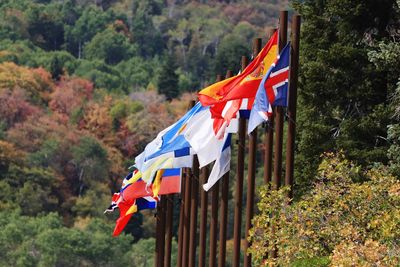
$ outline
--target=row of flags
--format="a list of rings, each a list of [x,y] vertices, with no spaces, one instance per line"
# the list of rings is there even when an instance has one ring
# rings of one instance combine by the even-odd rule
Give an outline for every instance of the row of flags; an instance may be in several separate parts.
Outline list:
[[[231,146],[231,136],[238,131],[238,117],[244,117],[249,119],[248,128],[248,134],[272,115],[273,106],[287,106],[289,67],[290,44],[286,45],[278,55],[278,35],[276,31],[266,45],[247,67],[238,75],[216,83],[202,90],[198,94],[199,102],[175,123],[160,132],[154,140],[147,145],[142,153],[135,158],[136,171],[125,178],[119,193],[114,194],[111,206],[107,211],[112,211],[117,207],[121,212],[114,231],[114,236],[119,234],[127,223],[134,212],[143,209],[156,207],[161,195],[180,192],[181,168],[193,167],[193,155],[197,156],[200,168],[214,162],[213,167],[207,182],[202,188],[207,191],[226,173],[230,170]]]

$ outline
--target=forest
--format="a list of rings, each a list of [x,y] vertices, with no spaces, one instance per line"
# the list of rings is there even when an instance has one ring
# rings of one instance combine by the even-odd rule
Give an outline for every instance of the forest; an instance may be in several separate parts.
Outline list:
[[[398,266],[400,260],[400,0],[301,0],[288,1],[266,0],[255,1],[124,0],[1,0],[0,5],[0,266],[153,266],[155,226],[154,210],[135,213],[122,235],[116,238],[111,235],[118,214],[103,214],[135,158],[157,134],[184,114],[197,91],[214,82],[217,74],[240,71],[240,56],[250,56],[253,37],[262,37],[265,44],[269,30],[277,27],[279,11],[284,10],[302,15],[295,165],[295,194],[292,205],[288,206],[285,187],[278,191],[269,191],[263,184],[262,143],[257,154],[257,195],[258,209],[251,235],[254,266],[271,263],[281,266],[370,266]],[[273,247],[278,247],[279,257],[266,262],[263,255]],[[232,238],[233,208],[229,211],[228,240]],[[281,229],[278,234],[264,227],[272,222]],[[227,265],[232,257],[232,240],[227,245]],[[173,253],[176,254],[177,229],[174,229]],[[234,187],[232,183],[229,200],[233,202]],[[174,215],[178,219],[179,200]]]

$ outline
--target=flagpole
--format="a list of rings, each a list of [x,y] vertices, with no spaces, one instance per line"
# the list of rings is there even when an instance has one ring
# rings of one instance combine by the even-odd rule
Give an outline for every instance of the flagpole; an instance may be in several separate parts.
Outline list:
[[[291,32],[291,40],[292,38],[291,46],[290,69],[289,97],[288,104],[288,124],[287,141],[286,152],[285,185],[290,186],[289,198],[293,198],[294,170],[294,156],[295,142],[296,120],[297,91],[298,72],[299,62],[299,49],[300,31],[301,19],[300,15],[293,15],[292,19]]]
[[[282,167],[282,158],[283,136],[283,130],[284,114],[282,106],[275,106],[275,136],[274,167],[274,174],[272,184],[274,190],[278,190],[281,185]],[[288,11],[280,11],[279,30],[279,42],[278,49],[280,53],[287,42],[287,25]],[[276,259],[277,255],[277,250],[275,247],[271,252],[271,257]],[[276,231],[275,225],[271,225],[272,229],[272,233]]]
[[[219,230],[219,247],[218,266],[225,266],[226,264],[226,249],[227,227],[228,206],[229,188],[229,172],[230,174],[229,170],[222,178],[221,207],[220,205],[221,212],[221,216]],[[232,71],[228,70],[225,77],[226,79],[231,77],[233,76]]]
[[[161,197],[160,204],[157,208],[157,230],[156,237],[158,241],[158,247],[157,244],[158,250],[155,266],[157,267],[161,267],[163,266],[165,251],[164,252],[165,246],[165,219],[166,201],[166,197],[164,196],[165,197]]]
[[[160,207],[161,203],[159,202],[157,205],[157,210],[155,215],[156,221],[156,231],[155,250],[155,258],[154,265],[155,267],[159,267],[159,262],[161,250],[160,252],[160,241],[161,237],[160,232],[161,232],[160,215]]]
[[[181,267],[186,267],[188,266],[189,258],[189,252],[190,230],[190,222],[191,204],[190,204],[192,184],[192,178],[190,174],[190,169],[187,168],[186,171],[185,193],[184,204],[184,227],[183,240],[182,259],[182,263]],[[195,101],[191,101],[189,109],[195,105]]]
[[[166,235],[165,240],[166,238],[165,250],[164,263],[164,267],[170,267],[171,265],[171,251],[173,221],[173,209],[174,195],[172,194],[166,196],[166,203],[167,201],[166,210]]]
[[[197,242],[197,218],[198,206],[199,184],[199,163],[196,155],[193,158],[193,165],[191,173],[192,177],[191,181],[192,185],[190,203],[191,206],[190,211],[190,228],[189,251],[189,261],[187,266],[191,267],[195,267],[196,249],[197,245],[196,240]]]
[[[218,219],[218,207],[219,185],[219,181],[217,181],[213,186],[211,189],[211,213],[210,234],[209,263],[209,267],[215,267],[217,263],[217,241]],[[223,80],[222,75],[217,75],[217,82]]]
[[[246,215],[245,245],[244,266],[247,267],[251,266],[251,254],[246,253],[248,248],[249,248],[250,244],[248,240],[249,231],[252,226],[251,221],[253,217],[254,211],[254,206],[255,184],[256,162],[257,138],[257,127],[249,134],[249,153],[248,164],[247,187]],[[261,50],[261,45],[262,41],[260,37],[254,40],[253,47],[253,57],[255,58]]]
[[[199,267],[205,267],[207,253],[206,255],[206,248],[207,226],[207,218],[208,200],[208,196],[207,191],[201,189],[201,212],[200,227],[199,248],[200,246],[199,253]],[[206,183],[208,176],[209,178],[209,173],[208,166],[206,166],[201,169],[201,185]]]
[[[185,185],[186,181],[184,171],[184,169],[182,169],[181,185],[180,202],[179,222],[178,235],[178,249],[177,262],[177,266],[180,267],[182,266],[182,255],[183,245],[183,241],[184,225],[183,227],[184,221],[184,204],[183,199],[185,195]]]
[[[266,127],[264,139],[264,149],[265,147],[264,154],[264,183],[268,185],[269,184],[271,183],[272,171],[272,166],[273,146],[273,142],[274,116],[270,116],[272,117],[266,123]],[[272,29],[270,33],[269,34],[268,38],[270,38],[277,29]]]
[[[246,119],[241,117],[239,120],[238,145],[237,173],[237,178],[235,192],[235,202],[234,225],[234,232],[233,267],[240,267],[240,253],[241,231],[242,208],[243,192],[244,164],[244,160],[245,156],[244,152],[245,146],[246,124]],[[242,61],[241,59],[242,67],[242,71],[247,66],[248,60],[246,56],[242,56]]]
[[[275,140],[274,163],[274,169],[273,184],[273,188],[277,190],[281,186],[282,166],[282,156],[283,134],[283,130],[284,114],[282,106],[275,106]],[[279,43],[278,47],[280,53],[282,49],[283,49],[287,42],[287,25],[288,11],[280,11],[279,30]]]

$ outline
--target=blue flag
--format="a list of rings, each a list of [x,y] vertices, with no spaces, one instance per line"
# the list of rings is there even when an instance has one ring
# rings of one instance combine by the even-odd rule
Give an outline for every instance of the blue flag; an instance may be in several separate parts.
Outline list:
[[[250,133],[260,124],[264,121],[268,120],[268,117],[272,115],[272,106],[287,106],[288,83],[289,75],[289,66],[290,44],[289,42],[284,48],[261,82],[257,92],[256,96],[250,115],[248,129],[248,133]]]

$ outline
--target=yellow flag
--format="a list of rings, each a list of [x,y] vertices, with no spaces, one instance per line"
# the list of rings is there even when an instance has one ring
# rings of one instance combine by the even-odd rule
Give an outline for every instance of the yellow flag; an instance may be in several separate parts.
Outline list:
[[[136,213],[137,211],[137,205],[135,204],[133,204],[128,210],[126,213],[126,215]]]
[[[153,190],[153,197],[157,197],[160,190],[161,180],[162,177],[164,173],[164,169],[160,169],[162,170],[158,170],[154,181],[153,184],[152,188]]]

